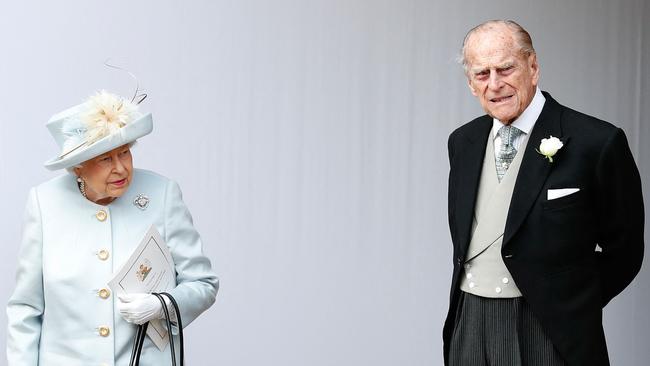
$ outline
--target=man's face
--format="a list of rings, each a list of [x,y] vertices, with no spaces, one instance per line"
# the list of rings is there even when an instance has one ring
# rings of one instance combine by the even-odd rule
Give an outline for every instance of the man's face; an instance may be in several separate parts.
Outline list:
[[[538,81],[539,71],[535,53],[528,56],[522,54],[513,37],[511,30],[504,26],[486,30],[480,30],[469,38],[466,45],[466,59],[468,63],[467,75],[470,89],[473,95],[477,97],[486,113],[504,123],[509,124],[520,116],[533,99]]]

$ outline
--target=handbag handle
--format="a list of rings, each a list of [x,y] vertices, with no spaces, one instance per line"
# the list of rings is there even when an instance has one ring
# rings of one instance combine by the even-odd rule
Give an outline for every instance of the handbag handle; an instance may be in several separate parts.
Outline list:
[[[172,366],[177,366],[176,361],[170,313],[164,298],[167,297],[175,310],[178,329],[179,330],[180,352],[180,366],[184,366],[184,350],[183,329],[180,311],[176,300],[168,293],[164,292],[162,293],[150,293],[158,298],[162,305],[166,324],[169,335],[170,350],[172,361]],[[149,322],[148,322],[138,326],[134,339],[129,366],[139,366],[140,356],[142,351],[144,340],[146,336],[146,332]]]
[[[136,334],[134,338],[130,361],[129,366],[138,366],[141,352],[148,325],[148,322],[141,325],[138,324]]]
[[[163,297],[158,293],[152,293],[152,295],[156,296],[159,300],[161,302],[164,314],[167,327],[172,362],[172,366],[176,366],[176,361],[172,328],[169,311]]]
[[[172,305],[174,309],[176,316],[178,331],[179,336],[180,352],[180,366],[184,366],[184,345],[183,330],[183,326],[180,311],[178,305],[176,301],[172,295],[166,292],[162,292],[160,295],[167,297]],[[170,329],[172,328],[167,328]],[[170,335],[171,337],[171,332]]]

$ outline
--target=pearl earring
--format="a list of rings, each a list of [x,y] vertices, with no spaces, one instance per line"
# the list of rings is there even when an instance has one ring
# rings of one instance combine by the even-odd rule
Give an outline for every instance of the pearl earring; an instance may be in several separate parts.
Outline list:
[[[83,197],[87,198],[87,196],[85,188],[85,181],[80,177],[78,177],[77,180],[78,183],[78,187]]]

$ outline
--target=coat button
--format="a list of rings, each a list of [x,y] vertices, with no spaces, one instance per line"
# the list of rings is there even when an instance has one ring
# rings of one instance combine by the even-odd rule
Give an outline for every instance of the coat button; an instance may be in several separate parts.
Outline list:
[[[99,335],[103,337],[107,337],[110,335],[110,331],[109,327],[105,326],[101,326],[100,328],[99,326]]]
[[[110,291],[108,289],[104,288],[103,288],[98,291],[98,293],[99,297],[103,299],[107,299],[110,295]]]
[[[509,279],[506,277],[505,276],[502,280],[502,281],[504,284],[508,284],[509,283]]]
[[[499,294],[503,291],[502,290],[500,287],[496,287],[495,290],[496,293]]]
[[[101,222],[105,221],[108,216],[107,212],[103,209],[102,209],[98,211],[95,216],[96,216],[97,220],[98,220]]]
[[[98,258],[103,261],[107,260],[109,258],[109,254],[108,250],[105,249],[101,249],[97,254]]]
[[[468,284],[469,288],[474,288],[476,286],[474,282],[471,282]]]
[[[460,265],[462,262],[462,257],[458,256],[460,257],[457,257],[457,263]]]

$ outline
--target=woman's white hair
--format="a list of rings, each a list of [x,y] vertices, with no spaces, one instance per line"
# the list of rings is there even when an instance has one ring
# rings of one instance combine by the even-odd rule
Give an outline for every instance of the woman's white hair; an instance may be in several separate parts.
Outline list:
[[[74,166],[65,168],[68,173],[76,176],[76,174],[74,170],[76,168],[82,168],[85,161],[84,163],[78,164]],[[128,144],[129,148],[132,148],[137,142],[137,140],[136,140],[134,141],[133,141]]]

